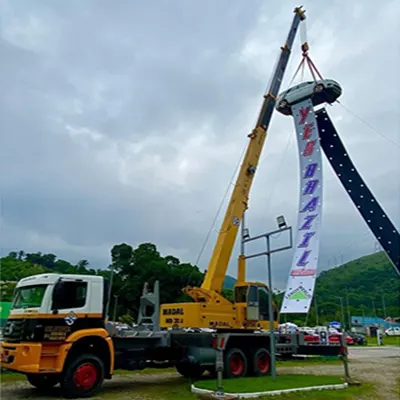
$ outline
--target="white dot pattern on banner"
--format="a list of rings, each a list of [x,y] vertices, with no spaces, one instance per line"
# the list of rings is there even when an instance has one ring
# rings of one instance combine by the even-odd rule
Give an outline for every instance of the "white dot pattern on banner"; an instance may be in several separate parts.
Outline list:
[[[365,220],[396,268],[400,271],[400,235],[375,198],[359,174],[352,162],[332,122],[328,117],[325,108],[316,112],[317,122],[320,134],[321,146],[339,179],[363,218]],[[323,118],[318,118],[323,115]]]

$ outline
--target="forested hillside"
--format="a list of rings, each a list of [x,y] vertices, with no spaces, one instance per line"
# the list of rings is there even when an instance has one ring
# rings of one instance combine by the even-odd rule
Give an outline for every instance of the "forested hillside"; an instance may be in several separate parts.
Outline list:
[[[0,289],[1,301],[10,301],[16,281],[26,276],[47,272],[55,272],[81,274],[98,274],[109,278],[111,269],[115,270],[111,308],[114,309],[115,294],[118,296],[117,316],[127,319],[135,319],[137,312],[139,298],[144,282],[153,283],[157,278],[160,282],[161,294],[161,302],[190,301],[180,290],[187,285],[199,286],[203,279],[203,273],[195,266],[181,261],[172,255],[162,256],[154,244],[144,243],[133,249],[130,245],[122,244],[114,246],[111,251],[111,264],[106,268],[92,268],[86,259],[73,263],[60,259],[54,254],[11,252],[8,256],[1,258],[1,284]],[[314,302],[308,317],[296,315],[282,316],[281,319],[309,325],[328,322],[333,319],[341,320],[340,296],[343,302],[346,321],[349,313],[353,315],[378,316],[400,316],[400,279],[383,253],[376,253],[350,262],[342,266],[322,272],[317,279],[315,296],[317,307]],[[226,288],[223,292],[227,298],[232,298],[232,288],[235,280],[230,276],[225,281]],[[274,297],[279,306],[283,294],[278,292]]]
[[[400,316],[400,279],[384,253],[380,252],[359,258],[343,265],[323,272],[317,278],[313,305],[307,320],[308,325],[316,323],[316,310],[318,310],[319,322],[335,319],[340,321],[341,315],[341,297],[343,302],[346,324],[348,320],[348,314],[361,316],[394,317]],[[285,319],[305,323],[305,318],[289,315]],[[282,293],[278,298],[282,299]]]

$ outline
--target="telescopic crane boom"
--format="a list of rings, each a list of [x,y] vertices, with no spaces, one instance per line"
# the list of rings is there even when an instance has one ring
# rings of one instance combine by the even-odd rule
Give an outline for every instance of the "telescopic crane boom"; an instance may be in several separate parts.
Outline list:
[[[281,48],[281,52],[269,87],[266,93],[255,128],[249,135],[249,142],[222,225],[204,280],[200,288],[196,287],[187,287],[183,290],[198,303],[213,305],[224,305],[228,308],[224,311],[220,306],[217,313],[219,322],[223,316],[231,316],[237,323],[233,323],[228,317],[230,326],[242,325],[243,319],[233,317],[231,309],[237,310],[237,304],[233,305],[220,294],[222,290],[225,277],[240,224],[248,203],[249,194],[265,140],[274,109],[276,100],[288,62],[293,44],[300,22],[305,19],[305,12],[299,7],[294,9],[295,14],[285,44]],[[216,317],[216,311],[202,309],[198,311],[194,310],[189,311],[190,307],[194,308],[197,303],[186,303],[182,304],[166,304],[161,307],[162,326],[169,327],[175,325],[197,327],[208,326],[209,315],[203,313],[214,313],[212,317]],[[245,262],[244,257],[240,255],[238,265],[238,280],[237,285],[241,284],[246,287],[251,285],[245,282]],[[187,315],[191,314],[193,318],[163,318],[163,315],[174,315],[178,313]],[[264,284],[257,283],[253,285],[266,288]],[[198,316],[200,325],[193,325]],[[243,300],[235,299],[236,303]]]
[[[281,49],[281,53],[269,87],[264,97],[264,99],[255,128],[249,136],[250,139],[230,201],[221,227],[220,233],[211,258],[204,281],[200,288],[209,291],[221,292],[223,284],[233,248],[236,240],[239,227],[244,212],[247,208],[249,194],[253,180],[260,157],[274,109],[276,100],[288,62],[292,47],[300,22],[305,19],[304,11],[296,7],[294,18],[285,44]],[[245,277],[237,276],[239,280]]]

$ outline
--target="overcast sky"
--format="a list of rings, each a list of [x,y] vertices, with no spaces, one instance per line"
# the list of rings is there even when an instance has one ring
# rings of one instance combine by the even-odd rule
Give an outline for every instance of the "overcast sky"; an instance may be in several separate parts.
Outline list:
[[[267,84],[292,20],[294,1],[268,3],[262,0],[148,0],[110,1],[0,0],[0,193],[2,200],[1,246],[3,255],[12,250],[52,252],[72,262],[87,258],[93,267],[103,268],[110,262],[109,251],[114,244],[126,242],[135,246],[144,241],[154,242],[163,254],[169,253],[194,264],[247,141],[246,135],[253,129]],[[310,55],[324,76],[337,80],[343,87],[342,102],[352,113],[337,104],[328,109],[356,166],[396,226],[400,225],[400,122],[398,66],[400,62],[399,38],[400,3],[396,0],[377,3],[371,0],[314,2],[305,2]],[[251,196],[248,222],[252,235],[276,228],[275,217],[283,213],[289,223],[295,225],[298,206],[298,160],[292,118],[275,113]],[[320,270],[333,266],[334,258],[345,261],[374,251],[374,240],[328,164],[324,161],[324,196]],[[274,286],[284,288],[291,259],[291,252],[274,257]],[[282,89],[286,88],[300,59],[298,35]],[[248,278],[265,281],[264,260],[249,263]],[[202,269],[206,267],[218,230],[217,224],[199,264]],[[236,250],[228,273],[236,275]],[[375,127],[386,139],[357,118],[353,114]]]

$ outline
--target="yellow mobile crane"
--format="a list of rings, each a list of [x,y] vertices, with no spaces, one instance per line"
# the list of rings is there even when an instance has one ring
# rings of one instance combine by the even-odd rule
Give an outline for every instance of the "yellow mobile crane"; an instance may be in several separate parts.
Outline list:
[[[305,14],[301,7],[297,7],[285,45],[281,49],[281,53],[268,90],[264,96],[264,101],[255,128],[249,135],[249,142],[222,225],[205,277],[201,287],[187,287],[183,289],[194,301],[193,303],[177,303],[161,305],[160,320],[160,326],[164,328],[183,327],[230,329],[252,329],[256,328],[269,329],[268,296],[268,288],[265,284],[256,282],[246,282],[245,275],[245,257],[242,253],[238,259],[238,269],[237,280],[234,290],[234,304],[221,295],[224,280],[241,221],[244,213],[248,206],[249,194],[272,116],[276,100],[288,61],[299,24],[305,19]],[[277,312],[275,307],[274,317],[275,327],[277,324]]]
[[[258,332],[253,328],[269,327],[267,301],[268,289],[264,284],[245,282],[245,257],[239,257],[238,280],[235,289],[235,302],[231,303],[221,295],[221,289],[241,218],[247,206],[248,194],[264,141],[267,129],[298,25],[304,18],[303,10],[296,8],[293,23],[264,103],[256,127],[250,136],[250,141],[233,195],[202,287],[184,289],[195,299],[194,303],[160,305],[158,281],[153,288],[153,292],[149,292],[146,286],[141,297],[138,319],[138,327],[119,332],[112,323],[106,323],[107,309],[110,282],[101,276],[45,273],[24,278],[18,282],[0,346],[0,364],[1,368],[24,374],[34,387],[47,390],[60,383],[62,396],[69,398],[89,398],[100,390],[104,379],[111,379],[116,369],[137,370],[149,367],[175,366],[180,375],[196,379],[206,370],[213,372],[217,369],[217,348],[224,350],[224,373],[226,377],[259,376],[268,374],[274,370],[274,352],[289,355],[295,354],[337,356],[344,345],[306,344],[302,335],[276,335],[276,348],[269,332]],[[222,341],[213,332],[188,332],[182,329],[160,329],[160,324],[164,328],[174,326],[199,328],[203,327],[224,328]],[[145,321],[151,321],[152,331],[145,327]],[[246,328],[238,333],[234,330],[240,328]],[[267,350],[268,344],[272,353]]]

